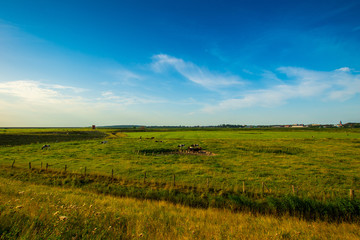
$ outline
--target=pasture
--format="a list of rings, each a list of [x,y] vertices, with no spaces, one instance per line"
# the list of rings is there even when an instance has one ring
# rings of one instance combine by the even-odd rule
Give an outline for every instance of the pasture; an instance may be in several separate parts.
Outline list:
[[[159,200],[184,206],[209,209],[220,208],[234,213],[239,211],[243,214],[260,214],[259,219],[265,218],[264,214],[278,219],[295,217],[307,221],[349,222],[359,225],[360,209],[359,190],[360,178],[358,174],[360,170],[360,129],[264,129],[126,129],[0,129],[0,177],[9,181],[15,180],[32,186],[47,185],[47,189],[56,188],[69,189],[70,195],[83,191],[95,194],[93,198],[100,198],[104,193],[108,195],[153,200]],[[201,148],[200,152],[190,152],[186,149],[193,144],[198,144]],[[134,229],[132,233],[127,232],[126,238],[138,234]],[[351,231],[352,236],[359,237],[359,231]],[[290,238],[299,239],[289,229]],[[44,144],[50,144],[50,148],[41,149]],[[223,238],[218,235],[217,239],[229,238],[229,234]],[[350,197],[350,189],[356,193]],[[3,201],[2,209],[8,209]],[[254,238],[268,238],[263,235]],[[186,147],[177,147],[183,143]],[[175,226],[170,224],[172,231]],[[153,231],[149,236],[155,236]],[[281,234],[273,237],[280,238]]]
[[[14,160],[16,167],[27,168],[29,161],[34,168],[40,168],[41,164],[49,164],[51,168],[61,170],[67,165],[67,170],[72,172],[83,173],[86,166],[88,173],[109,175],[113,172],[116,176],[132,180],[142,180],[146,171],[147,179],[155,181],[171,182],[174,174],[178,183],[190,185],[210,185],[215,187],[230,188],[242,188],[244,180],[246,188],[258,191],[263,181],[272,192],[290,193],[292,185],[296,186],[299,193],[321,198],[335,196],[346,197],[350,189],[358,189],[360,182],[360,155],[360,132],[356,130],[340,129],[318,130],[260,130],[180,131],[120,132],[109,129],[91,132],[87,131],[64,131],[29,132],[23,135],[20,130],[9,133],[0,133],[0,138],[3,145],[0,149],[1,158],[0,164],[10,166]],[[179,152],[178,144],[185,144],[185,149],[192,144],[198,144],[204,149],[213,154],[183,154]],[[30,136],[36,135],[38,140],[29,144],[21,145],[11,142],[10,146],[4,143],[8,137],[18,136],[18,141],[22,144]],[[41,150],[42,145],[46,143],[51,144],[51,150]],[[107,140],[107,144],[100,144],[103,139]]]

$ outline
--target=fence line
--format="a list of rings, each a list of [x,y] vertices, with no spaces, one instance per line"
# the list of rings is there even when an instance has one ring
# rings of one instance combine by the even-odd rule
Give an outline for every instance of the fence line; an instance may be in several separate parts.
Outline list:
[[[242,193],[244,194],[246,193],[259,194],[263,196],[270,194],[287,194],[283,191],[274,192],[269,188],[265,182],[261,182],[261,186],[259,191],[256,191],[256,188],[252,187],[253,188],[246,188],[246,181],[242,179]],[[172,174],[172,182],[165,181],[166,185],[168,183],[174,187],[179,186],[177,187],[189,186],[189,183],[184,182],[181,184],[176,184],[176,174]],[[353,189],[349,189],[348,195],[350,200],[356,199],[356,191],[358,190]],[[298,196],[298,188],[293,184],[289,186],[291,186],[291,192],[294,196]],[[209,177],[206,177],[206,184],[199,188],[203,188],[205,190],[210,190],[210,182]],[[216,184],[212,184],[212,188],[211,189],[216,190],[222,190],[226,188],[222,183],[222,187],[216,187]],[[149,176],[145,170],[143,178],[143,182],[144,184],[148,182]],[[114,175],[114,169],[111,169],[111,179],[112,181],[117,178]],[[155,178],[155,181],[151,181],[152,183],[156,183],[160,184],[164,182],[163,181]],[[88,173],[86,165],[84,168],[84,172],[83,176],[86,177]],[[31,170],[35,169],[31,162],[29,162],[29,169]],[[67,174],[68,165],[64,165],[64,173]],[[48,170],[50,166],[47,162],[45,171],[49,171]],[[11,165],[12,170],[15,164],[15,160],[14,160]],[[43,163],[41,161],[40,170],[42,170]],[[232,186],[233,190],[238,185]],[[337,191],[331,190],[332,193],[336,193]],[[58,172],[55,168],[52,172]],[[106,175],[101,175],[105,177],[110,177]],[[249,192],[248,189],[254,190]],[[128,179],[127,180],[133,181],[135,180]],[[341,191],[345,191],[342,188]],[[314,195],[318,198],[319,196]],[[248,182],[253,182],[252,180]],[[197,185],[201,186],[201,184]],[[95,175],[97,174],[92,174]]]

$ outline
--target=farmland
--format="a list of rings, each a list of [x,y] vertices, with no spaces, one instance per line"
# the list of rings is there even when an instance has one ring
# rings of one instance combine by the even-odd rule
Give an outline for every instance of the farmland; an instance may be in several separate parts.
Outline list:
[[[305,230],[305,225],[310,221],[329,227],[326,222],[332,223],[331,228],[343,228],[346,221],[350,229],[357,229],[360,215],[359,190],[360,178],[358,174],[360,170],[360,131],[355,129],[194,129],[121,130],[117,129],[0,129],[0,176],[4,182],[9,182],[9,186],[1,185],[2,200],[1,205],[1,230],[11,235],[34,237],[31,232],[15,232],[6,226],[4,215],[9,211],[9,204],[16,208],[14,201],[19,198],[18,193],[25,183],[28,188],[20,197],[29,202],[31,198],[36,198],[36,191],[54,195],[54,190],[66,198],[77,200],[76,207],[86,200],[77,195],[93,194],[93,201],[109,202],[120,201],[130,201],[133,211],[141,211],[135,207],[145,203],[135,199],[146,200],[145,214],[149,214],[161,204],[170,212],[174,212],[175,204],[177,211],[194,211],[194,215],[212,215],[214,225],[225,214],[239,219],[224,223],[230,225],[245,218],[249,221],[277,222],[279,229],[253,236],[253,238],[300,238],[294,231],[283,226],[285,219],[296,222],[300,226],[298,232],[307,232],[302,238],[323,238],[314,231]],[[180,238],[180,231],[187,233],[199,230],[198,234],[187,236],[191,239],[206,238],[205,227],[197,229],[182,225],[183,230],[175,229],[175,223],[186,216],[170,214],[165,217],[173,219],[159,232],[142,228],[145,223],[135,224],[139,220],[137,214],[128,222],[134,229],[123,231],[123,238],[132,238],[143,232],[143,236],[151,239],[155,237]],[[243,233],[233,226],[232,234],[224,234],[212,225],[216,240],[242,236],[251,236],[248,227],[245,223]],[[40,216],[44,222],[53,221],[48,214],[56,209],[45,204],[57,205],[50,200],[41,200],[37,207],[49,212]],[[101,213],[110,214],[109,221],[115,224],[117,211],[104,206]],[[197,143],[202,149],[202,153],[187,152],[186,147]],[[33,211],[24,207],[15,212],[28,211],[23,213],[31,219],[36,215]],[[349,230],[347,237],[351,239],[360,237],[358,230]],[[77,219],[82,219],[89,211],[79,212]],[[335,237],[341,230],[327,230]],[[43,144],[51,144],[50,149],[40,150]],[[112,237],[110,232],[102,232],[102,237]],[[66,230],[65,226],[58,235],[64,237]],[[205,221],[202,217],[196,216],[200,225]],[[355,195],[349,196],[350,189],[355,190]],[[82,237],[91,237],[90,230]],[[160,225],[163,220],[151,220]],[[193,219],[187,220],[195,225],[197,221]],[[160,203],[147,202],[160,199]],[[179,148],[178,144],[184,144],[185,148]],[[283,232],[275,232],[283,227]],[[72,231],[72,235],[81,234]],[[192,210],[184,210],[190,206]],[[99,229],[105,228],[103,223]],[[43,237],[50,237],[44,233]],[[66,204],[71,204],[70,199]]]

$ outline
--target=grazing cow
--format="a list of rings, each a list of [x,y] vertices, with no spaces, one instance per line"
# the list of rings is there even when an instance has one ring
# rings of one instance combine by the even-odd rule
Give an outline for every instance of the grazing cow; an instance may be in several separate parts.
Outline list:
[[[46,148],[50,148],[50,145],[44,144],[46,145],[43,145],[41,149],[42,149],[42,150]]]
[[[179,144],[178,147],[181,148],[185,146],[185,144]]]
[[[198,147],[200,145],[198,144],[192,144],[191,147]]]
[[[105,144],[109,142],[107,141],[102,141],[101,144]]]
[[[192,147],[188,147],[188,151],[191,152],[199,152],[203,149],[200,147],[194,147],[190,146]]]

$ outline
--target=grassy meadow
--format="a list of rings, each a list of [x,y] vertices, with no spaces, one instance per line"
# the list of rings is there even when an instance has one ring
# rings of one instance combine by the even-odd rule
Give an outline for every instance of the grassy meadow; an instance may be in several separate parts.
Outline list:
[[[1,201],[0,230],[4,239],[12,239],[11,234],[24,238],[37,238],[37,230],[42,238],[62,239],[66,236],[92,238],[116,238],[113,232],[120,232],[120,238],[129,239],[143,237],[150,239],[162,238],[215,239],[316,239],[359,239],[360,205],[359,191],[360,177],[360,129],[155,129],[99,129],[85,129],[0,129],[0,153]],[[94,205],[99,202],[98,210],[107,216],[100,219],[88,221],[87,217],[92,210],[88,208],[76,208],[75,216],[61,222],[52,212],[58,211],[57,200],[46,199],[36,200],[38,209],[42,209],[38,215],[26,207],[16,208],[17,199],[23,198],[27,203],[37,195],[55,194],[59,197],[53,199],[68,199],[62,205]],[[205,153],[187,153],[186,148],[192,144],[198,144]],[[120,217],[125,210],[115,209],[115,202],[119,205],[130,204],[126,217]],[[16,222],[30,230],[13,229],[9,223]],[[69,223],[75,221],[80,226],[78,230],[69,230]],[[118,222],[126,225],[119,230],[111,230]],[[40,219],[45,226],[33,226],[35,219]],[[27,194],[19,194],[25,186],[32,191]],[[355,190],[355,196],[350,200],[349,189]],[[321,236],[319,228],[331,234]],[[49,149],[40,149],[45,144],[51,144]],[[52,228],[60,229],[57,236]],[[185,144],[185,148],[179,148],[178,144]],[[22,215],[29,221],[20,220]],[[14,212],[13,218],[6,220]],[[93,234],[92,227],[97,228]],[[185,214],[191,212],[190,217]]]
[[[40,168],[42,163],[43,169],[48,162],[51,169],[63,170],[66,164],[69,172],[83,173],[86,166],[88,173],[110,175],[113,171],[115,176],[133,180],[142,180],[146,171],[147,180],[171,182],[175,173],[177,183],[205,186],[209,180],[209,185],[219,188],[241,188],[244,180],[247,188],[258,192],[263,181],[272,192],[291,193],[291,185],[295,185],[299,194],[305,194],[319,197],[344,196],[348,195],[349,189],[357,189],[360,183],[360,155],[360,131],[331,129],[326,131],[306,131],[302,130],[292,131],[251,130],[205,131],[124,132],[114,132],[107,130],[90,132],[86,131],[63,131],[52,131],[32,133],[27,133],[24,137],[18,129],[10,135],[18,135],[18,140],[21,144],[30,135],[36,135],[39,140],[33,143],[21,145],[4,143],[10,134],[0,132],[0,138],[3,143],[0,152],[1,157],[0,164],[4,166],[10,166],[15,160],[15,166],[26,168],[30,161],[33,168]],[[179,144],[191,145],[197,144],[212,154],[182,154],[177,152]],[[44,143],[51,144],[51,149],[40,150]],[[105,139],[107,144],[101,144]]]

